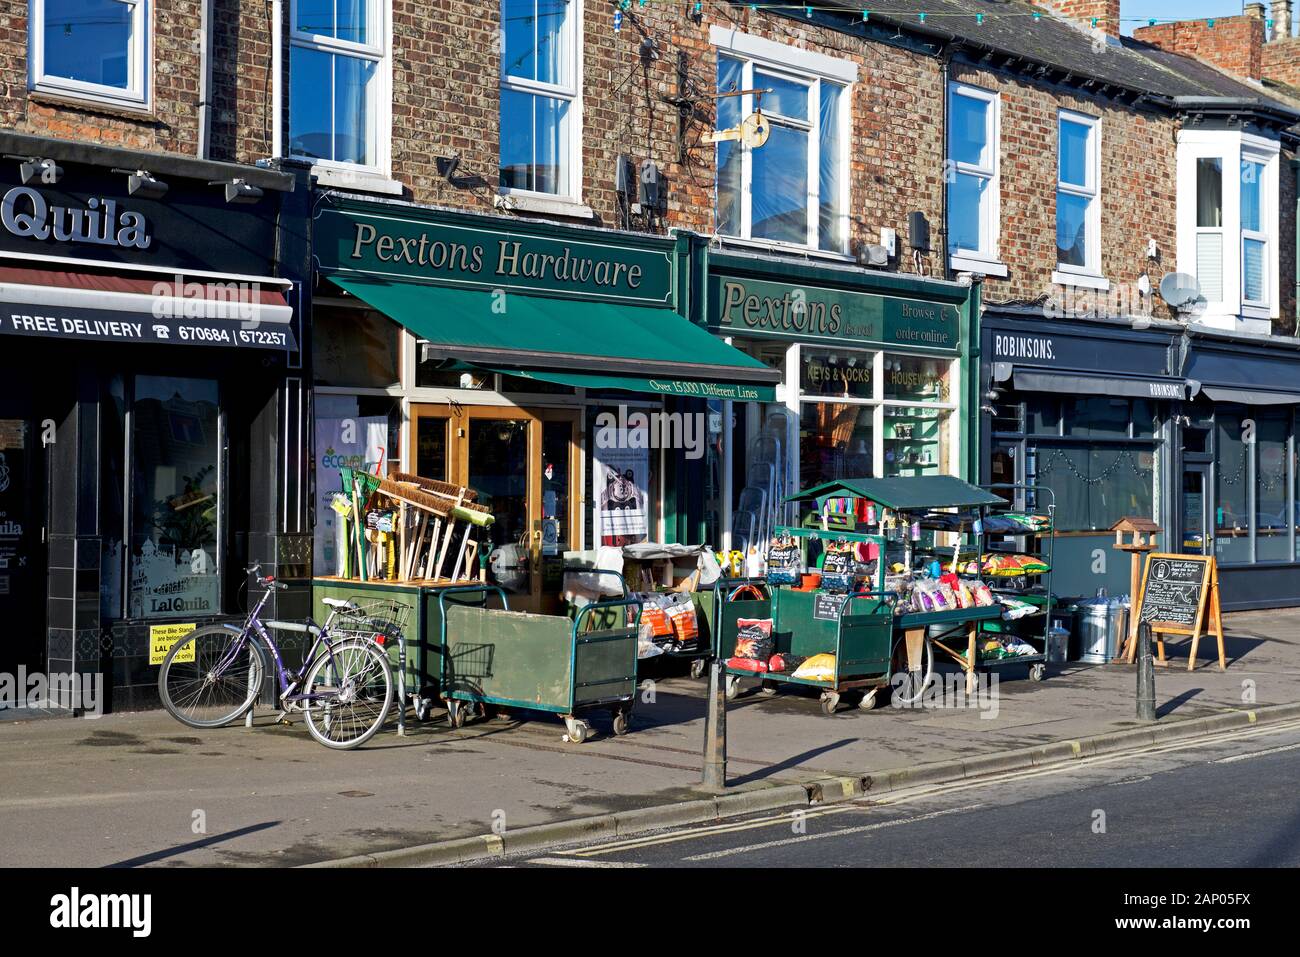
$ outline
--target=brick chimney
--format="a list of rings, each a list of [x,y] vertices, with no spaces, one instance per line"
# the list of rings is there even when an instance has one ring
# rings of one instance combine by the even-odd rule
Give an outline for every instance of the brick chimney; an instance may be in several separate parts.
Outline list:
[[[1251,13],[1240,16],[1214,18],[1214,25],[1210,27],[1208,19],[1173,22],[1137,28],[1133,34],[1134,38],[1170,52],[1196,57],[1238,77],[1259,81],[1263,75],[1264,23],[1261,4],[1251,4],[1259,8],[1257,17]]]
[[[1121,36],[1120,7],[1120,0],[1051,0],[1049,7],[1064,19],[1081,22],[1083,26],[1090,28],[1092,19],[1097,18],[1097,29],[1117,39]]]
[[[1292,0],[1272,0],[1271,15],[1274,21],[1273,30],[1264,45],[1262,53],[1262,74],[1265,79],[1300,88],[1300,37],[1292,37],[1293,9]]]

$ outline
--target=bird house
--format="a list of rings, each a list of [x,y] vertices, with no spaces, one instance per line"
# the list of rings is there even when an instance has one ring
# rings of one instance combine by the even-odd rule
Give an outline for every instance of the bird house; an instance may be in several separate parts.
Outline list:
[[[1116,536],[1114,548],[1131,552],[1146,552],[1155,550],[1157,546],[1156,538],[1163,531],[1155,522],[1149,519],[1135,516],[1124,516],[1111,527]]]

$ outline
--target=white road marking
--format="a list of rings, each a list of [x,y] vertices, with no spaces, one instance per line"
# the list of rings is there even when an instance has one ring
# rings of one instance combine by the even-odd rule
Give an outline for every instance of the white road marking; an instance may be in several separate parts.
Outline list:
[[[642,863],[628,862],[602,861],[594,861],[571,857],[544,857],[527,860],[528,864],[550,866],[605,868],[639,868],[648,866]]]
[[[738,854],[801,843],[824,838],[839,837],[868,832],[890,827],[912,824],[940,817],[981,808],[985,804],[975,804],[956,808],[946,809],[906,818],[886,821],[814,834],[801,835],[789,838],[693,855],[683,858],[682,862],[693,862],[717,859]]]
[[[1300,743],[1282,746],[1230,756],[1218,759],[1213,763],[1232,763],[1257,757],[1300,749]]]

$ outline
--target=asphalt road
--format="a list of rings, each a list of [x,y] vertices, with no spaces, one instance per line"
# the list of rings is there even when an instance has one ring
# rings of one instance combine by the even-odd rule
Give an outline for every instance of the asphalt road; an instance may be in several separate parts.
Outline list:
[[[916,789],[793,813],[767,813],[581,846],[570,846],[500,861],[492,866],[535,867],[947,867],[1300,867],[1300,724],[1278,729],[1261,729],[1194,743],[1160,746],[1137,754],[1090,759],[1067,768],[1048,768],[959,784]]]

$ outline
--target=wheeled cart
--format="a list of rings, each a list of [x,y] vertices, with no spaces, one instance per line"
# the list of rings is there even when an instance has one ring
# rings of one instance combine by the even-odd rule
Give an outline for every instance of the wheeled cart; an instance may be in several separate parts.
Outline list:
[[[640,603],[625,598],[594,602],[578,610],[574,617],[541,615],[509,610],[505,591],[496,585],[468,585],[443,589],[438,596],[441,630],[437,653],[441,658],[440,693],[447,705],[450,724],[461,728],[473,714],[485,714],[488,708],[501,707],[553,713],[564,717],[570,742],[582,743],[592,732],[587,716],[602,709],[612,713],[614,734],[627,734],[636,691],[636,661]],[[470,596],[486,597],[494,592],[502,607],[485,607],[486,602],[461,603]]]

